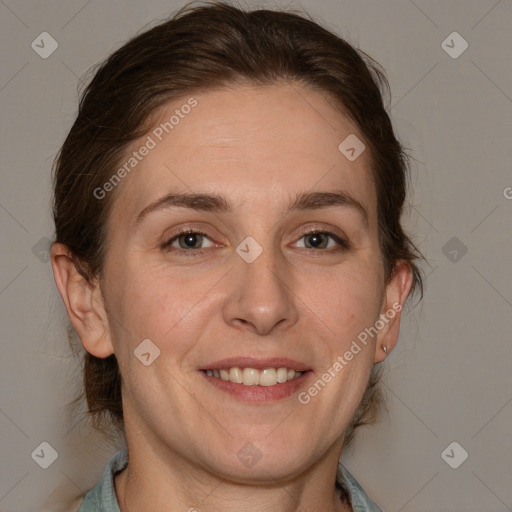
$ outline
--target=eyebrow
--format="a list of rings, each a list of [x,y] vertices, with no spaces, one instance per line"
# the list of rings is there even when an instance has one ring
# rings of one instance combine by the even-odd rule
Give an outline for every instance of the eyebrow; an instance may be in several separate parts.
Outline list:
[[[192,209],[190,210],[217,213],[229,213],[233,211],[233,207],[226,197],[222,195],[215,194],[180,192],[182,193],[171,193],[157,200],[146,207],[138,214],[135,224],[138,225],[146,217],[150,214],[160,210],[174,207]],[[360,214],[366,227],[369,225],[369,216],[367,210],[359,200],[344,191],[326,192],[316,191],[297,194],[288,207],[287,213],[297,211],[317,210],[337,206],[348,207],[354,210]]]

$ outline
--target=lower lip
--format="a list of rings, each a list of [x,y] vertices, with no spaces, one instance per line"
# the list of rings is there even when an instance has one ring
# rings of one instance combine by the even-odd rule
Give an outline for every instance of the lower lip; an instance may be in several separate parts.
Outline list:
[[[300,388],[304,386],[312,373],[312,371],[306,371],[299,377],[292,380],[270,386],[246,386],[246,385],[223,380],[219,378],[207,375],[206,371],[200,371],[208,381],[219,389],[234,396],[238,399],[247,402],[271,402],[286,398],[297,392]]]

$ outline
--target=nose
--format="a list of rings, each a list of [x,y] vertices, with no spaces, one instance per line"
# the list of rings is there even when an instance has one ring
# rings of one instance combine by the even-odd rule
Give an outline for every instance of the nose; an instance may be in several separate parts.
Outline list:
[[[284,329],[298,323],[298,312],[291,274],[284,261],[279,260],[277,252],[265,248],[258,258],[250,263],[237,256],[235,258],[235,267],[230,274],[230,292],[224,304],[223,316],[227,324],[233,327],[242,328],[261,335],[266,335],[277,329]]]

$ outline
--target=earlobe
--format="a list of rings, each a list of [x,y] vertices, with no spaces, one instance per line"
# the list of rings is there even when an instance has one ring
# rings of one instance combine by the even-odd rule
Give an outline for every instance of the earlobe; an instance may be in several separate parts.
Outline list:
[[[384,360],[394,348],[397,342],[399,334],[401,313],[412,286],[412,274],[410,266],[406,261],[399,261],[395,267],[394,273],[386,287],[383,305],[381,312],[381,324],[384,324],[377,337],[374,362],[380,362]]]
[[[51,248],[51,263],[56,284],[65,305],[69,318],[79,337],[85,350],[98,358],[104,358],[114,353],[111,341],[107,315],[99,283],[95,280],[88,280],[82,275],[77,267],[69,249],[64,244],[54,243]]]

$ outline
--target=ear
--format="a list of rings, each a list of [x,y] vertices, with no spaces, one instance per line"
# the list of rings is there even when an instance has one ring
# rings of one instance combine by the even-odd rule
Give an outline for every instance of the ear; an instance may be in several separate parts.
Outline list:
[[[380,319],[384,326],[379,330],[375,350],[375,355],[374,362],[381,362],[387,357],[396,345],[398,339],[399,333],[401,313],[406,300],[411,290],[413,280],[410,266],[406,261],[400,260],[396,265],[392,276],[386,287]],[[386,352],[383,347],[386,347]]]
[[[77,267],[70,251],[64,244],[54,243],[51,248],[51,263],[56,284],[65,305],[69,318],[79,337],[85,350],[98,358],[104,358],[114,353],[113,346],[111,342],[107,313],[105,308],[103,296],[97,279],[87,280],[80,272]]]

